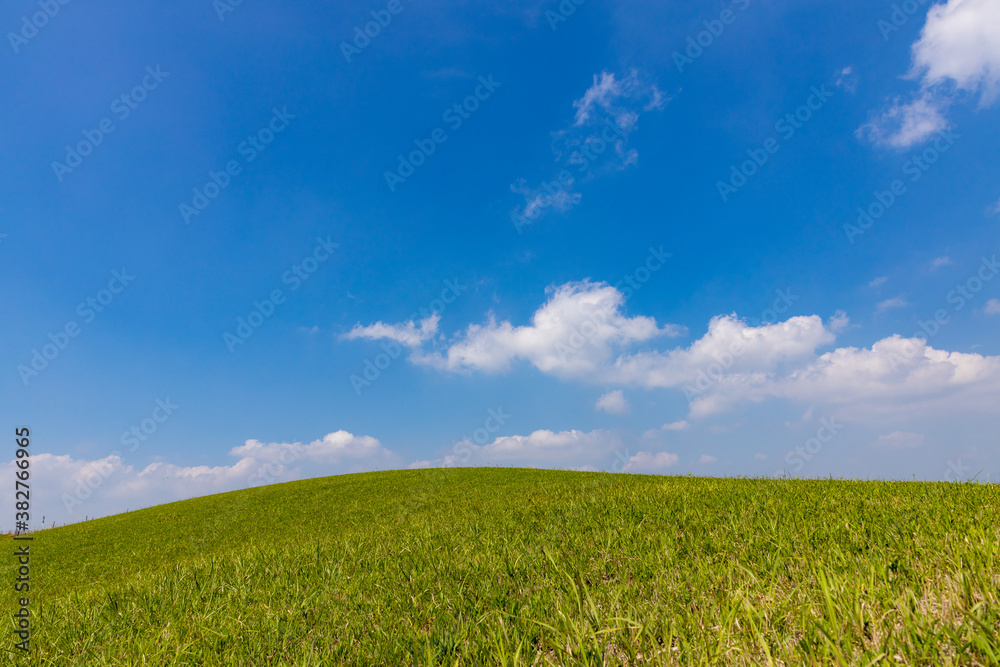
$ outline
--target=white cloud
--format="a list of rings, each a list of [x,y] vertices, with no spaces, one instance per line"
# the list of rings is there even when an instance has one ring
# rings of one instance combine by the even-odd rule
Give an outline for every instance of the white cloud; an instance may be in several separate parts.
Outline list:
[[[918,416],[944,412],[993,410],[1000,395],[1000,358],[933,349],[922,337],[906,338],[896,335],[875,342],[871,348],[844,347],[823,353],[821,349],[836,342],[836,317],[827,328],[820,316],[797,316],[782,322],[753,327],[735,315],[713,317],[705,334],[687,346],[657,349],[654,342],[681,332],[680,327],[660,326],[653,318],[623,315],[624,296],[608,284],[581,282],[548,289],[549,299],[535,312],[529,325],[517,326],[491,318],[484,324],[474,324],[448,341],[412,351],[411,360],[446,372],[506,372],[518,361],[528,362],[541,372],[565,379],[602,385],[681,390],[689,401],[689,419],[697,419],[775,398],[815,407],[844,420],[884,419],[891,415]],[[882,309],[900,305],[898,299],[882,304]]]
[[[555,211],[564,212],[569,210],[580,202],[582,195],[570,191],[574,183],[571,177],[565,185],[558,183],[546,184],[534,189],[527,186],[523,178],[516,183],[511,185],[512,192],[523,195],[525,203],[520,209],[520,214],[529,220],[534,220],[550,209]]]
[[[575,430],[558,432],[547,430],[537,430],[526,436],[520,435],[502,436],[487,444],[479,445],[467,440],[457,443],[449,454],[437,460],[417,462],[410,467],[436,467],[497,465],[564,469],[569,468],[610,469],[615,461],[615,454],[621,447],[620,438],[609,431],[599,430],[584,432]]]
[[[829,327],[831,331],[838,333],[847,329],[851,326],[850,320],[845,311],[838,310],[829,321]]]
[[[636,70],[632,70],[620,79],[613,73],[602,71],[600,75],[594,74],[592,85],[581,98],[573,102],[573,106],[576,110],[573,126],[579,127],[605,117],[612,117],[625,132],[633,130],[638,119],[638,114],[633,107],[633,103],[647,101],[642,111],[659,110],[664,106],[665,98],[655,85],[647,84],[641,80]]]
[[[682,431],[690,429],[690,424],[686,421],[682,421],[684,420],[665,424],[661,428],[661,430],[668,431]]]
[[[869,349],[841,348],[822,355],[808,365],[781,378],[770,378],[745,392],[748,396],[767,394],[813,403],[851,407],[838,413],[840,418],[856,420],[876,415],[892,414],[902,417],[925,416],[934,412],[946,414],[955,411],[989,411],[1000,395],[1000,357],[986,357],[976,354],[943,351],[932,348],[921,338],[906,339],[897,335],[877,342]]]
[[[126,463],[121,454],[115,453],[97,460],[75,459],[69,455],[37,454],[32,457],[33,483],[47,491],[33,503],[33,516],[39,520],[61,524],[79,521],[86,517],[104,516],[164,503],[244,488],[267,483],[336,474],[399,467],[400,459],[370,436],[357,436],[341,430],[310,443],[263,443],[252,439],[229,452],[236,460],[233,464],[218,466],[180,466],[163,462],[154,462],[140,469]],[[0,474],[14,475],[14,462],[0,464]],[[13,503],[13,491],[6,494]]]
[[[702,455],[699,459],[699,463],[704,464],[712,464],[717,462],[718,460],[715,456],[707,455]]]
[[[984,103],[993,102],[1000,89],[1000,5],[995,0],[952,0],[931,6],[920,38],[913,46],[913,63],[910,75],[921,80],[924,86],[935,86],[949,83],[968,92],[981,92]]]
[[[674,466],[678,463],[679,459],[677,454],[662,452],[654,454],[649,452],[641,452],[630,458],[621,471],[629,473],[645,473],[652,474],[661,473]]]
[[[896,100],[888,110],[861,128],[860,132],[878,144],[899,148],[910,147],[949,127],[945,114],[957,91],[979,96],[981,107],[993,104],[1000,89],[1000,7],[996,0],[950,0],[931,6],[919,39],[912,47],[912,63],[908,77],[919,81],[921,90],[906,102]]]
[[[875,288],[880,286],[888,281],[888,277],[884,276],[880,276],[882,277],[877,277],[871,281],[868,285],[871,288]]]
[[[928,92],[907,102],[896,99],[890,107],[880,115],[872,119],[858,130],[858,136],[868,139],[878,145],[899,149],[904,149],[921,142],[931,136],[948,128],[949,124],[944,115],[948,105],[948,101]]]
[[[877,304],[876,308],[877,312],[883,312],[887,310],[901,308],[905,307],[909,305],[904,296],[900,295],[883,301]]]
[[[662,109],[668,100],[656,85],[645,81],[635,69],[623,75],[605,71],[594,75],[592,85],[572,105],[575,110],[573,121],[570,127],[553,133],[556,161],[563,168],[553,180],[532,188],[521,178],[510,187],[512,191],[523,196],[524,202],[510,213],[519,233],[525,225],[533,223],[548,211],[566,212],[581,201],[581,195],[573,190],[576,183],[570,172],[589,178],[608,170],[622,170],[638,162],[638,151],[627,147],[629,135],[637,129],[639,119],[643,113]]]
[[[609,367],[602,370],[605,380],[627,385],[633,384],[649,388],[673,388],[696,383],[712,385],[714,376],[721,377],[748,374],[772,373],[787,365],[794,365],[811,359],[817,347],[831,343],[836,339],[824,326],[819,316],[795,317],[785,321],[753,328],[733,315],[715,317],[710,321],[707,334],[686,348],[676,348],[666,351],[645,351],[633,354],[623,354]]]
[[[415,347],[432,338],[437,331],[440,316],[435,313],[420,322],[419,327],[412,321],[407,321],[401,324],[393,325],[384,324],[380,321],[368,326],[355,325],[349,332],[340,337],[344,340],[352,340],[361,339],[376,340],[383,339],[392,340],[408,347]]]
[[[356,436],[344,430],[326,434],[323,438],[307,444],[295,443],[262,443],[256,440],[249,440],[243,445],[235,447],[230,451],[230,455],[242,458],[249,458],[264,462],[307,461],[319,464],[339,464],[348,462],[376,460],[388,456],[378,440],[369,436]]]
[[[855,93],[857,86],[857,77],[853,71],[853,67],[849,66],[842,69],[834,86],[847,90],[850,93]]]
[[[954,263],[951,258],[946,256],[942,256],[934,259],[931,263],[931,268],[934,269],[940,268],[944,266],[952,265]]]
[[[626,317],[622,312],[624,296],[608,284],[583,281],[550,288],[548,301],[534,313],[531,325],[515,326],[507,321],[497,322],[492,317],[483,325],[471,325],[451,343],[445,352],[414,356],[415,361],[450,371],[466,371],[505,372],[514,361],[525,360],[544,372],[563,377],[593,377],[600,367],[612,358],[614,348],[651,340],[663,336],[677,336],[684,332],[682,328],[668,325],[661,328],[652,317]]]
[[[984,307],[984,313],[988,315],[996,315],[1000,314],[1000,300],[995,298],[988,300]]]
[[[761,453],[757,453],[754,457],[756,461],[757,460],[762,461],[767,460],[767,456]]]
[[[893,450],[906,449],[911,449],[921,446],[925,440],[925,436],[921,434],[896,431],[886,435],[881,436],[871,445],[875,447]]]
[[[629,414],[630,407],[621,390],[615,390],[601,396],[596,403],[596,408],[604,411],[610,414],[619,415]]]

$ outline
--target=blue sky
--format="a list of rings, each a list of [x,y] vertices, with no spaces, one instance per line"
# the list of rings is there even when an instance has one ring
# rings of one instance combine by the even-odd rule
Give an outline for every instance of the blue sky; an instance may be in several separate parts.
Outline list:
[[[391,2],[346,6],[307,2],[47,3],[17,1],[2,8],[0,253],[4,423],[33,429],[38,512],[61,523],[190,496],[313,475],[425,465],[524,465],[670,474],[823,476],[952,479],[997,473],[1000,280],[992,281],[1000,222],[998,12],[987,0],[912,3],[894,16],[892,3],[737,2]],[[859,207],[874,215],[859,228]]]

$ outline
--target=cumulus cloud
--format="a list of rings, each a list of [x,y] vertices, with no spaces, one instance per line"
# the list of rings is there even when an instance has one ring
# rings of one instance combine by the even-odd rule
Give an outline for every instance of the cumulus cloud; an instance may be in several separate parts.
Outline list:
[[[869,348],[845,347],[823,351],[835,343],[837,332],[846,326],[846,319],[835,317],[826,324],[818,315],[793,317],[783,322],[753,326],[734,314],[713,317],[704,336],[685,346],[662,348],[663,339],[684,332],[679,326],[660,326],[653,318],[623,314],[624,295],[608,284],[585,281],[548,289],[548,300],[534,313],[530,324],[519,326],[490,317],[484,324],[474,324],[429,350],[426,346],[412,351],[411,361],[446,372],[507,373],[516,362],[528,363],[541,372],[564,379],[625,388],[672,389],[683,393],[689,402],[689,419],[699,419],[770,399],[779,399],[824,409],[842,408],[838,419],[884,418],[889,415],[914,416],[958,410],[991,410],[1000,396],[1000,358],[938,350],[916,333],[911,339],[896,335],[877,341]],[[895,299],[881,308],[901,305]]]
[[[32,473],[35,484],[47,491],[33,502],[33,518],[59,524],[77,522],[87,517],[104,516],[164,503],[239,489],[267,483],[336,474],[399,467],[400,459],[370,436],[357,436],[341,430],[309,443],[263,443],[253,439],[230,450],[230,455],[236,459],[231,465],[211,466],[181,466],[160,461],[139,468],[127,463],[121,453],[116,452],[97,460],[80,460],[67,455],[37,454],[32,457]],[[14,462],[0,464],[0,474],[12,476],[15,469]],[[8,500],[13,504],[13,491],[5,492]]]
[[[782,378],[773,378],[761,383],[760,388],[768,394],[803,401],[850,407],[838,416],[847,419],[858,419],[869,415],[888,414],[908,417],[955,411],[989,411],[1000,396],[1000,358],[933,349],[923,338],[905,338],[895,335],[875,343],[871,349],[842,348],[823,354],[806,366]]]
[[[581,195],[574,191],[577,184],[576,177],[589,178],[608,170],[621,170],[637,163],[638,151],[627,147],[629,136],[637,129],[640,116],[644,113],[663,109],[668,99],[656,85],[647,81],[634,69],[622,75],[605,71],[594,75],[592,85],[572,105],[575,111],[572,124],[567,128],[553,133],[556,162],[562,168],[552,180],[530,188],[521,178],[510,187],[512,191],[524,197],[524,202],[511,212],[511,218],[519,232],[549,211],[566,212],[581,201]]]
[[[688,384],[713,385],[716,378],[756,377],[776,373],[787,367],[793,368],[812,358],[816,349],[835,340],[834,334],[825,328],[819,316],[794,317],[784,322],[753,327],[733,315],[715,317],[710,321],[707,334],[689,346],[664,351],[654,350],[623,354],[602,371],[606,380],[628,385],[638,385],[649,389],[662,388],[678,388]]]
[[[683,328],[673,325],[659,326],[652,317],[628,317],[623,314],[624,294],[608,284],[584,281],[548,288],[548,301],[535,312],[530,325],[516,326],[508,321],[497,322],[492,316],[485,324],[472,324],[452,341],[445,351],[413,356],[415,361],[447,371],[463,371],[506,372],[515,361],[527,361],[543,372],[563,377],[591,378],[598,374],[601,366],[614,358],[614,349],[636,343],[649,341],[662,336],[677,336],[683,334]]]
[[[278,462],[282,463],[300,461],[318,464],[331,464],[335,465],[360,461],[365,462],[382,460],[389,462],[392,457],[382,446],[378,440],[369,436],[356,436],[344,430],[339,430],[307,444],[297,443],[265,443],[255,440],[248,440],[245,444],[231,449],[230,455],[244,459],[248,458],[263,462]]]
[[[988,315],[996,315],[1000,314],[1000,300],[994,298],[987,301],[984,307],[984,313]]]
[[[601,396],[596,403],[596,408],[604,411],[610,414],[619,415],[629,414],[630,407],[621,390],[615,390]]]
[[[949,126],[946,114],[958,91],[979,96],[980,107],[994,104],[1000,89],[1000,5],[994,0],[949,0],[930,7],[920,38],[912,46],[912,64],[907,77],[919,81],[920,90],[908,100],[895,100],[886,112],[878,113],[858,131],[877,144],[903,149],[923,141]]]
[[[527,435],[515,435],[498,437],[491,442],[480,445],[466,439],[457,443],[448,454],[440,459],[415,462],[411,467],[437,467],[499,465],[508,466],[564,469],[568,468],[593,470],[610,469],[616,461],[616,454],[621,448],[620,438],[614,433],[603,430],[584,432],[575,430],[558,432],[547,430],[537,430]]]
[[[663,473],[678,463],[679,459],[678,454],[663,452],[657,453],[641,452],[631,457],[623,467],[622,471],[628,473],[645,473],[650,474]]]
[[[933,5],[928,12],[927,19],[920,38],[913,46],[913,61],[911,76],[919,76],[924,84],[930,86],[950,83],[962,90],[982,93],[984,103],[993,102],[1000,91],[1000,40],[996,39],[1000,31],[1000,6],[993,0],[949,0],[949,2]]]

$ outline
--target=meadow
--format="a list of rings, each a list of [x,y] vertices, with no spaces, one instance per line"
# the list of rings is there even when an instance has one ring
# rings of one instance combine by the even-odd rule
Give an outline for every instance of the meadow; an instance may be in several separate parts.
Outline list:
[[[832,480],[713,479],[492,468],[376,472],[299,481],[200,498],[34,533],[32,548],[33,645],[30,660],[15,654],[12,625],[3,642],[10,664],[77,665],[1000,665],[1000,493],[996,485]],[[3,604],[14,610],[14,559],[7,556]],[[14,553],[11,536],[3,536],[2,553]]]

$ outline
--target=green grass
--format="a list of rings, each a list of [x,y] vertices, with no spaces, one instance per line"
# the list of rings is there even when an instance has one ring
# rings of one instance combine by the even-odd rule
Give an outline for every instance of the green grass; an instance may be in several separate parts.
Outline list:
[[[36,533],[32,548],[34,643],[31,665],[392,665],[647,664],[680,665],[1000,665],[999,494],[996,485],[656,477],[508,469],[450,469],[375,473],[310,480],[207,497]],[[2,553],[13,553],[11,538],[3,537]],[[3,600],[12,611],[12,581]],[[13,557],[4,568],[12,580]]]

